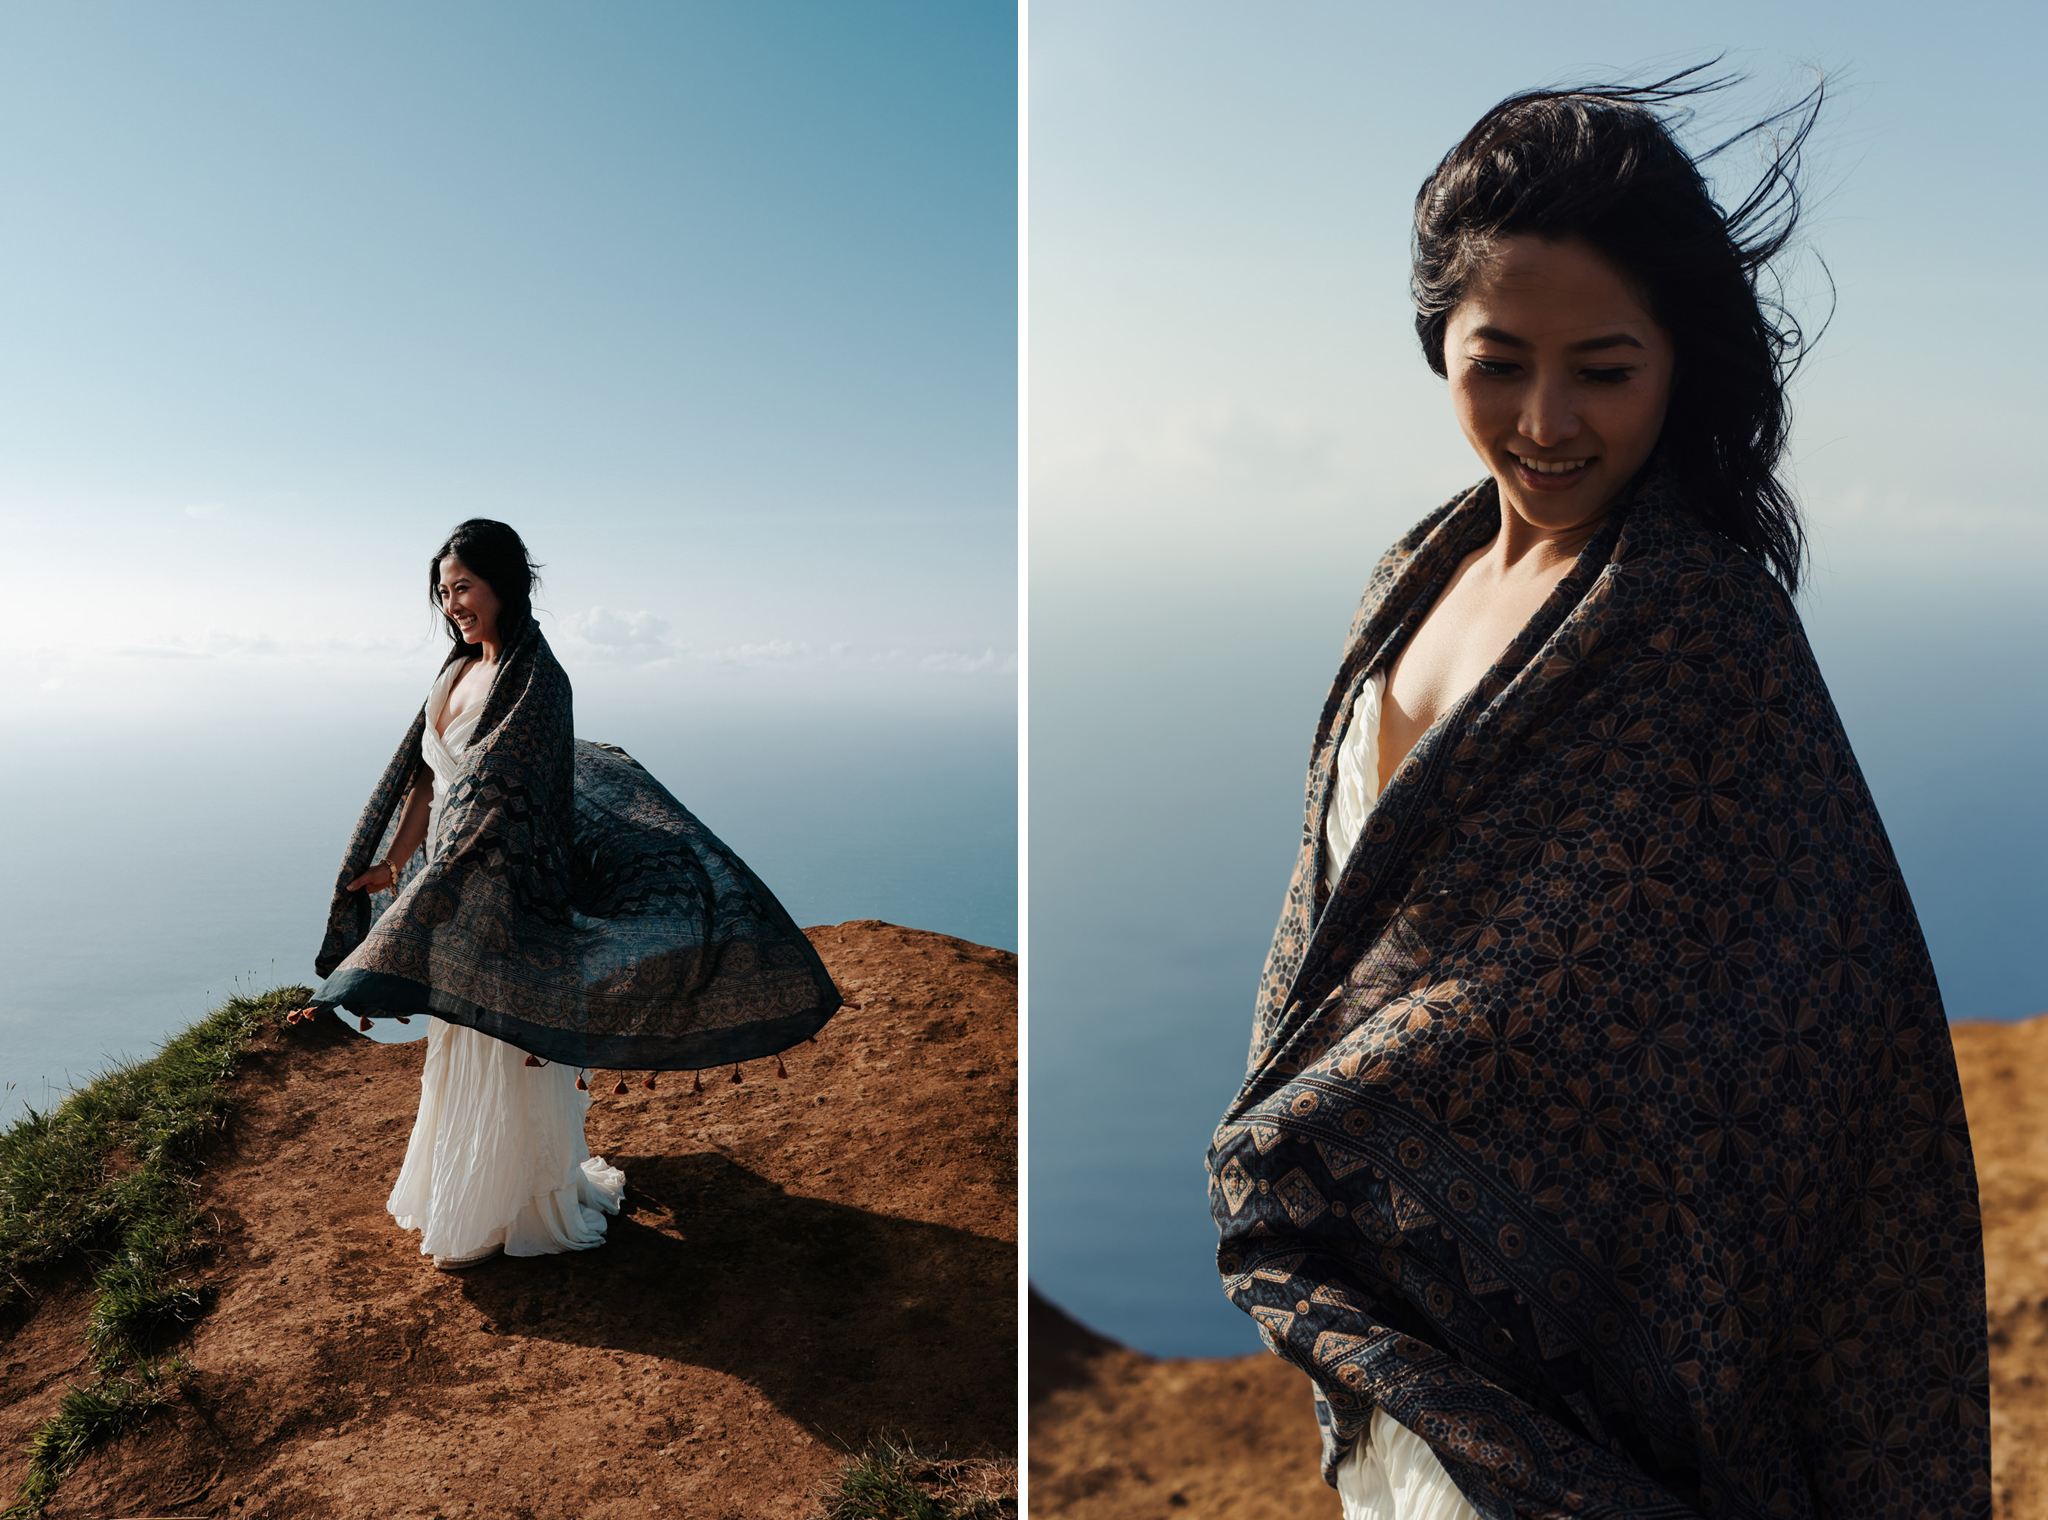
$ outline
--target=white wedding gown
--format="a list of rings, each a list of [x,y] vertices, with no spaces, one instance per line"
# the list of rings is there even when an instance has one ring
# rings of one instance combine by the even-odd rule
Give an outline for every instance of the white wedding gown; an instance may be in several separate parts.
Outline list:
[[[464,1026],[429,1017],[420,1106],[397,1183],[386,1205],[401,1229],[420,1231],[422,1255],[463,1257],[500,1245],[509,1256],[530,1256],[596,1247],[604,1243],[607,1214],[617,1213],[625,1184],[623,1172],[590,1155],[583,1130],[590,1097],[576,1086],[577,1069],[552,1063],[530,1068],[521,1049]],[[475,702],[440,735],[435,729],[462,664],[444,669],[430,691],[422,749],[435,781],[426,847],[436,849],[442,806],[483,705]]]
[[[1378,1407],[1369,1426],[1338,1469],[1337,1484],[1344,1520],[1480,1520],[1472,1507],[1447,1474],[1427,1443]],[[1326,881],[1332,893],[1379,792],[1378,741],[1385,678],[1378,674],[1371,677],[1355,702],[1352,717],[1339,746],[1337,776],[1326,811]]]

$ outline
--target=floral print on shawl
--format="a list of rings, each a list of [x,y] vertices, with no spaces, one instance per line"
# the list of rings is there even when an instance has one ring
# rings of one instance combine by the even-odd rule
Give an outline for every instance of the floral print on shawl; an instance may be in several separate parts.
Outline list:
[[[1990,1515],[1983,1250],[1970,1145],[1946,1021],[1912,903],[1790,601],[1749,556],[1697,524],[1653,477],[1603,523],[1549,600],[1472,692],[1398,766],[1328,894],[1322,825],[1339,741],[1366,677],[1388,667],[1461,560],[1498,531],[1499,499],[1490,481],[1441,507],[1390,551],[1369,582],[1314,738],[1301,847],[1260,989],[1247,1079],[1216,1133],[1208,1163],[1224,1287],[1272,1347],[1314,1380],[1329,1477],[1379,1405],[1426,1441],[1484,1516],[1944,1517]]]

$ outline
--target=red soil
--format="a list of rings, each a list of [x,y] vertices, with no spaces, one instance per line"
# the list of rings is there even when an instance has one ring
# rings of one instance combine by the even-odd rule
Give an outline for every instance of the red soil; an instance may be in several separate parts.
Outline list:
[[[1994,1514],[1997,1520],[2037,1520],[2048,1515],[2048,1103],[2034,1085],[2048,1065],[2048,1016],[2021,1023],[1959,1023],[1951,1027],[1963,1087],[1984,1216],[1987,1300],[1989,1311]]]
[[[1035,1517],[1071,1517],[1075,1520],[1336,1520],[1340,1505],[1318,1471],[1320,1448],[1308,1381],[1297,1369],[1264,1352],[1243,1358],[1157,1360],[1089,1332],[1034,1292],[1030,1304],[1029,1433],[1030,1512]]]
[[[627,1204],[601,1249],[437,1273],[383,1211],[415,1112],[423,1042],[391,1047],[355,1037],[333,1020],[264,1034],[237,1077],[233,1120],[200,1180],[218,1305],[183,1348],[198,1374],[172,1412],[90,1458],[62,1485],[49,1516],[486,1516],[809,1515],[846,1449],[883,1436],[962,1456],[1009,1456],[1015,1451],[1016,957],[945,936],[862,920],[807,931],[851,1002],[811,1044],[788,1053],[789,1081],[757,1060],[738,1085],[709,1072],[700,1096],[684,1073],[615,1099],[605,1084],[588,1120],[591,1147],[627,1173]],[[25,1474],[25,1437],[87,1373],[81,1333],[88,1297],[74,1288],[53,1292],[1,1351],[0,1479],[9,1494]]]

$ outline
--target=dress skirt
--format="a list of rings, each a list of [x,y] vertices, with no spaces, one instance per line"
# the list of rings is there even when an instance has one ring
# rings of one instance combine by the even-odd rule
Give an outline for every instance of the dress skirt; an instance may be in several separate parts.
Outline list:
[[[576,1086],[576,1069],[554,1064],[527,1066],[524,1051],[468,1027],[429,1017],[420,1105],[398,1181],[386,1205],[401,1228],[420,1231],[422,1255],[461,1257],[499,1245],[511,1256],[532,1256],[595,1247],[604,1243],[607,1214],[617,1213],[624,1188],[624,1173],[589,1155],[584,1126],[590,1096]],[[466,666],[458,660],[444,667],[430,689],[421,753],[435,777],[427,840],[438,846],[441,811],[484,705],[478,702],[444,725],[441,721],[452,687]]]
[[[1428,1444],[1381,1409],[1375,1409],[1367,1436],[1362,1436],[1339,1468],[1337,1486],[1344,1520],[1479,1520],[1477,1513],[1446,1473]]]
[[[464,1256],[501,1244],[509,1256],[532,1256],[601,1246],[605,1237],[607,1214],[617,1213],[625,1184],[623,1172],[590,1155],[583,1130],[590,1097],[575,1086],[576,1069],[559,1065],[527,1066],[524,1051],[467,1027],[430,1018],[419,1111],[396,1186],[386,1205],[401,1229],[419,1230],[423,1255]]]

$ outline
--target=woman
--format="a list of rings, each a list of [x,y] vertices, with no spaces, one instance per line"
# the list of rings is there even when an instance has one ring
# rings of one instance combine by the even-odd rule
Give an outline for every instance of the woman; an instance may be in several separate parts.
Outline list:
[[[590,1155],[584,1137],[588,1067],[674,1069],[735,1063],[776,1053],[815,1033],[841,1002],[816,954],[764,885],[622,750],[572,738],[570,687],[531,614],[535,572],[520,538],[508,525],[478,518],[461,524],[431,559],[429,588],[454,647],[358,825],[340,875],[317,968],[327,980],[308,1010],[344,1005],[362,1019],[431,1014],[419,1112],[389,1210],[442,1270],[461,1270],[497,1255],[534,1255],[599,1246],[624,1188],[623,1174]]]
[[[1776,469],[1785,437],[1783,378],[1800,340],[1758,300],[1756,277],[1791,236],[1800,126],[1751,200],[1725,216],[1657,112],[1698,87],[1532,92],[1493,108],[1433,172],[1417,199],[1414,279],[1419,336],[1488,479],[1425,518],[1372,574],[1315,736],[1303,843],[1262,981],[1247,1078],[1208,1156],[1226,1291],[1315,1383],[1326,1470],[1351,1520],[1532,1516],[1989,1515],[1983,1260],[1970,1149],[1945,1019],[1913,908],[1793,609],[1803,536]]]

